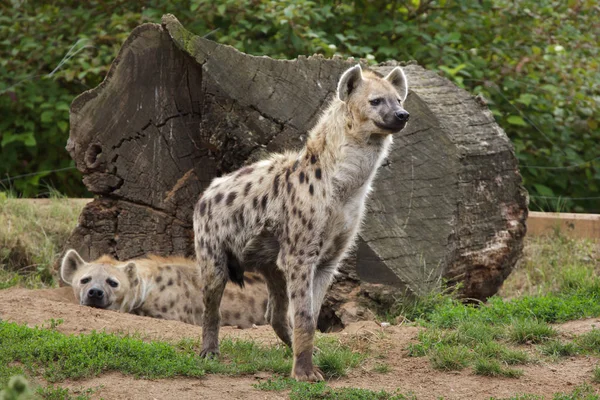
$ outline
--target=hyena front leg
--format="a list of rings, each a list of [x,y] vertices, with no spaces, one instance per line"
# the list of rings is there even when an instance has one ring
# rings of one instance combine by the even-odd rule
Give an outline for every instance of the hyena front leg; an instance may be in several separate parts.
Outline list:
[[[299,381],[318,381],[323,380],[323,376],[319,369],[313,365],[313,358],[314,337],[316,326],[315,319],[313,315],[312,297],[313,293],[313,272],[316,260],[307,259],[294,255],[286,255],[280,258],[284,261],[282,268],[287,272],[287,287],[290,304],[290,311],[293,323],[293,335],[292,344],[294,359],[291,377]]]
[[[199,260],[203,285],[203,300],[204,306],[202,339],[202,350],[200,356],[204,357],[216,356],[220,355],[218,337],[220,325],[220,304],[228,277],[226,263],[224,256],[216,257],[202,257],[198,256]]]

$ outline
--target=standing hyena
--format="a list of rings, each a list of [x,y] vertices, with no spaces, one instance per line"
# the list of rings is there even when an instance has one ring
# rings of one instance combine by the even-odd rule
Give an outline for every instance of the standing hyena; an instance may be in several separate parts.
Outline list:
[[[339,81],[336,96],[310,133],[305,147],[299,152],[273,155],[269,160],[261,161],[213,181],[196,204],[194,215],[195,246],[204,285],[203,356],[218,354],[219,306],[227,279],[243,285],[243,271],[258,271],[266,277],[269,294],[267,318],[280,338],[293,348],[294,358],[292,377],[301,380],[322,380],[322,375],[312,362],[314,332],[319,311],[338,264],[351,246],[357,233],[364,210],[365,201],[377,169],[388,153],[392,140],[392,135],[405,127],[409,117],[402,105],[408,93],[407,80],[401,68],[395,67],[385,78],[371,71],[364,71],[357,65],[344,72]]]

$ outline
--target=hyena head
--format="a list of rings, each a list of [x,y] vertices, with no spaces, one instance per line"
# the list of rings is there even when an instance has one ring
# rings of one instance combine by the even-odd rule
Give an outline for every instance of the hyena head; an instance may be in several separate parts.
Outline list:
[[[387,135],[397,133],[405,127],[409,118],[409,113],[403,108],[403,104],[408,94],[408,83],[402,68],[396,66],[387,76],[383,77],[372,71],[363,71],[359,64],[344,72],[339,81],[337,92],[339,100],[346,103],[352,124],[351,130],[352,134],[366,139],[372,135]]]
[[[131,284],[137,277],[137,269],[134,263],[123,264],[119,265],[117,261],[106,256],[90,263],[85,262],[77,252],[71,249],[64,256],[60,270],[60,275],[64,282],[72,286],[75,296],[82,305],[106,309],[119,310],[125,296],[130,290]]]

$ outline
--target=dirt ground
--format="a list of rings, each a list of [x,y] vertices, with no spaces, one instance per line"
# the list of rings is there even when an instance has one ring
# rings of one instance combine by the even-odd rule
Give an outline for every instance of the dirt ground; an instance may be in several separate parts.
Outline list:
[[[571,357],[556,363],[541,363],[523,366],[524,375],[518,379],[481,377],[468,370],[457,372],[440,372],[431,368],[427,359],[408,357],[405,349],[409,343],[414,342],[419,328],[412,326],[392,326],[384,328],[373,322],[363,322],[350,325],[342,332],[331,334],[360,348],[369,348],[369,354],[382,354],[384,359],[371,357],[360,367],[344,378],[327,382],[331,387],[356,387],[405,393],[413,392],[419,399],[477,399],[502,398],[524,393],[550,396],[556,392],[569,392],[577,385],[588,382],[599,359],[583,356]],[[56,329],[65,333],[87,333],[93,330],[110,332],[137,333],[148,339],[174,340],[191,337],[200,337],[202,328],[182,323],[89,308],[69,303],[73,299],[70,287],[51,290],[12,289],[0,291],[0,319],[30,325],[49,325],[49,319],[64,320]],[[95,388],[92,398],[119,399],[238,399],[284,399],[288,397],[286,392],[264,392],[253,388],[252,384],[271,377],[268,373],[261,372],[254,375],[232,377],[215,375],[208,375],[200,379],[181,378],[141,380],[117,373],[108,373],[92,379],[61,382],[61,386],[76,389]],[[229,327],[221,328],[222,335],[256,340],[266,344],[278,342],[270,326],[262,326],[255,329],[241,330]],[[569,322],[557,327],[565,337],[580,334],[600,325],[600,318]],[[378,362],[385,362],[392,369],[387,373],[372,372],[372,368]],[[595,389],[600,393],[600,385],[594,385]]]

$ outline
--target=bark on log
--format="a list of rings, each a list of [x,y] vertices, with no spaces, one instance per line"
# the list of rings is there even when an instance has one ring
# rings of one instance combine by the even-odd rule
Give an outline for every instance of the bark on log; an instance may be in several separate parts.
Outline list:
[[[172,15],[165,15],[161,25],[147,23],[135,29],[124,44],[103,83],[75,99],[71,107],[71,130],[67,148],[83,175],[85,185],[99,197],[86,206],[68,244],[90,259],[106,252],[122,260],[148,253],[192,255],[192,211],[195,201],[213,178],[276,151],[300,147],[334,90],[339,75],[356,61],[305,56],[291,61],[251,56],[190,34]],[[521,254],[527,211],[527,198],[510,141],[485,106],[478,103],[473,96],[432,72],[411,64],[404,68],[411,88],[405,107],[411,114],[411,123],[396,139],[391,155],[378,174],[355,255],[346,264],[325,305],[323,315],[342,323],[361,316],[357,301],[364,295],[375,297],[382,291],[407,291],[422,295],[433,288],[443,276],[451,282],[462,282],[462,295],[482,300],[495,294]],[[390,62],[373,68],[383,74],[396,63]]]

